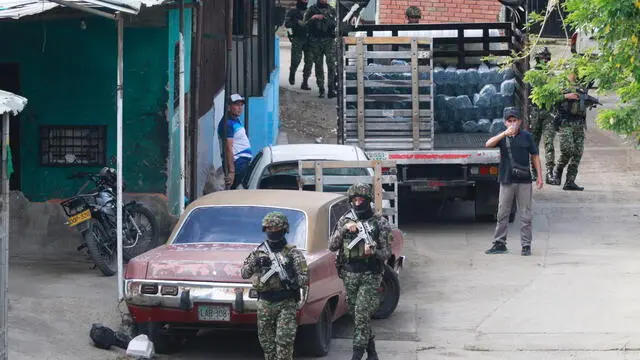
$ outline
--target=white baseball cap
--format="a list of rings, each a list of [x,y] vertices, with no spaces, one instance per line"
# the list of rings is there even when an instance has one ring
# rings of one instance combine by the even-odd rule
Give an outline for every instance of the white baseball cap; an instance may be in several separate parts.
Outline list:
[[[240,95],[236,93],[237,94],[232,94],[230,98],[231,103],[239,102],[240,101],[245,102],[245,99]]]

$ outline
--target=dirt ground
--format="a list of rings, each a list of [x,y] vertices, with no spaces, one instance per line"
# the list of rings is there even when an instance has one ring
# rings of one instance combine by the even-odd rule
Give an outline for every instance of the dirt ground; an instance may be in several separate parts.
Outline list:
[[[280,87],[280,100],[281,104],[280,111],[281,130],[287,134],[289,143],[336,143],[337,112],[335,99],[320,99],[315,94],[310,91],[306,92],[297,91]]]

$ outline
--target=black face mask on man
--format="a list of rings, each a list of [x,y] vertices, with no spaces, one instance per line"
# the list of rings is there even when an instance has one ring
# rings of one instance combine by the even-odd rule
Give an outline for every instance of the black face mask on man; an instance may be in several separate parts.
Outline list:
[[[298,1],[296,5],[297,9],[302,10],[306,10],[308,8],[308,4],[304,2]]]
[[[266,233],[267,237],[267,241],[269,245],[273,251],[278,251],[282,249],[286,243],[285,234],[286,234],[286,230],[282,229],[281,230],[275,231],[267,231]]]
[[[326,8],[330,5],[327,3],[322,3],[318,1],[316,4],[318,8]]]
[[[359,220],[365,220],[371,218],[373,215],[373,211],[371,207],[371,202],[369,201],[364,201],[357,205],[353,204],[352,205],[353,207]]]

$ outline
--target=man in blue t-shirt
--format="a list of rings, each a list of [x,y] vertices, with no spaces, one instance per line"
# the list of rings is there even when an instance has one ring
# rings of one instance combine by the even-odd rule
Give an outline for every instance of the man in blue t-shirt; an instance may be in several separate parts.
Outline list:
[[[521,219],[521,235],[522,255],[528,257],[531,253],[532,229],[532,178],[529,168],[530,158],[537,174],[536,185],[539,190],[544,186],[538,149],[531,133],[525,130],[520,130],[522,123],[522,118],[518,109],[511,107],[504,109],[504,121],[508,129],[491,138],[484,145],[489,148],[500,147],[500,155],[499,181],[500,185],[497,223],[494,235],[493,247],[486,251],[487,254],[498,254],[507,252],[506,244],[508,227],[508,219],[515,196]]]
[[[250,142],[248,138],[243,124],[239,118],[243,111],[245,99],[238,94],[233,94],[230,98],[227,115],[224,119],[220,121],[218,128],[218,134],[223,144],[223,165],[228,164],[228,173],[225,182],[230,189],[234,189],[239,185],[247,171],[249,164],[253,157]]]

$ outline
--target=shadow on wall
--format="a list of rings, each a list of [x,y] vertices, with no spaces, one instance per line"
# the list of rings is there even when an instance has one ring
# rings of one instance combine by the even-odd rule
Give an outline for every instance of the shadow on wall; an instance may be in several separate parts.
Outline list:
[[[78,231],[65,225],[66,216],[61,206],[55,202],[30,202],[20,191],[10,191],[10,236],[9,249],[11,257],[47,259],[59,260],[72,258],[76,260],[81,259],[86,250],[78,252],[77,247],[82,243],[82,236]],[[125,204],[129,201],[134,200],[147,206],[157,218],[160,229],[160,239],[162,243],[166,241],[178,219],[169,214],[166,197],[159,194],[125,194],[123,200]]]

